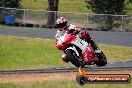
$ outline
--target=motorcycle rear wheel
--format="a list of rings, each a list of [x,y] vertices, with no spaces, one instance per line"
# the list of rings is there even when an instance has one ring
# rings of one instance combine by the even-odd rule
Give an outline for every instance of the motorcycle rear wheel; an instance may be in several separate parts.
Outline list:
[[[107,59],[104,53],[102,52],[98,54],[95,55],[99,58],[99,61],[95,64],[98,66],[105,66],[107,63]]]
[[[83,63],[82,65],[83,61],[84,60],[80,61],[79,59],[80,59],[77,55],[75,51],[69,49],[65,51],[65,52],[69,59],[71,63],[77,67],[81,67],[80,66],[84,67]]]

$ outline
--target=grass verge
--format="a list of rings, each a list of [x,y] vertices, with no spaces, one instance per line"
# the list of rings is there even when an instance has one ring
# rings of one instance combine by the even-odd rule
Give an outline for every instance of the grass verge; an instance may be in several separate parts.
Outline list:
[[[71,65],[70,63],[68,64],[63,62],[61,59],[62,52],[56,49],[55,44],[55,40],[44,39],[26,38],[12,36],[8,36],[0,35],[0,70],[4,70],[21,69],[38,68],[42,68],[52,66],[67,66]],[[117,61],[131,59],[132,57],[132,47],[115,46],[111,45],[99,45],[100,49],[104,50],[103,51],[106,55],[108,59],[108,63],[110,61]]]
[[[88,88],[98,88],[96,87],[101,88],[131,88],[132,84],[132,82],[127,84],[120,83],[116,84],[105,84],[107,83],[103,84],[86,84],[83,86],[78,85],[75,79],[76,79],[76,74],[78,73],[74,73],[70,72],[72,73],[49,73],[33,74],[16,74],[0,75],[1,79],[2,78],[0,82],[1,82],[0,84],[0,88],[50,88],[48,87],[57,88],[81,88],[79,87]],[[132,71],[130,70],[121,70],[119,71],[88,71],[89,74],[130,74],[132,77]],[[70,74],[70,78],[69,76]]]
[[[0,88],[50,88],[48,87],[53,88],[81,88],[79,87],[86,88],[98,88],[96,87],[101,88],[131,88],[132,87],[132,83],[128,84],[87,84],[83,86],[78,85],[75,81],[63,80],[59,80],[61,81],[50,81],[36,82],[22,84],[18,83],[17,84],[13,83],[4,84],[0,84]]]

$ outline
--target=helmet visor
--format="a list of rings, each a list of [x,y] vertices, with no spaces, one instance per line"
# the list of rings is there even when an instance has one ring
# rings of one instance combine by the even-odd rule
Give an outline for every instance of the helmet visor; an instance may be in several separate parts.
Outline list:
[[[57,28],[62,28],[66,26],[63,24],[57,24]]]
[[[57,28],[62,28],[66,27],[67,23],[68,22],[63,22],[65,23],[61,23],[57,24]]]

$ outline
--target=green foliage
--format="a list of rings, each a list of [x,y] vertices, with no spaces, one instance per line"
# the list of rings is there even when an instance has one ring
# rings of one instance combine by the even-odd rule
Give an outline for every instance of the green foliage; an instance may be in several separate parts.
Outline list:
[[[14,8],[20,8],[21,7],[20,2],[22,0],[2,0],[2,3],[1,3],[3,7]]]
[[[94,13],[101,14],[124,14],[123,8],[124,10],[124,4],[125,0],[86,0],[88,9],[90,7]]]

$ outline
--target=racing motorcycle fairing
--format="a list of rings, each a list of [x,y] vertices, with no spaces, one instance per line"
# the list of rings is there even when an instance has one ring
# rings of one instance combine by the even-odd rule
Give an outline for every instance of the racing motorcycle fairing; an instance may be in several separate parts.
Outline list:
[[[67,46],[68,45],[77,38],[76,37],[76,36],[70,34],[66,32],[67,33],[63,34],[65,35],[59,38],[57,38],[59,39],[55,41],[57,41],[56,44],[56,48],[58,48],[60,50],[65,50]]]
[[[93,48],[89,45],[88,45],[85,51],[86,52],[81,53],[84,55],[82,55],[84,59],[84,62],[87,63],[88,62],[89,63],[93,62],[95,57]]]

